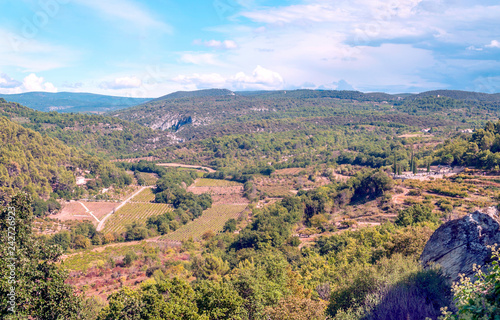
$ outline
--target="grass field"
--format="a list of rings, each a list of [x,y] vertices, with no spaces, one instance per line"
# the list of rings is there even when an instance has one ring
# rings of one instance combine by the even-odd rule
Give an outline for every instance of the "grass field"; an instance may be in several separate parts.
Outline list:
[[[246,207],[246,205],[221,205],[213,205],[212,208],[205,210],[200,218],[194,220],[175,231],[164,236],[165,239],[181,241],[189,239],[191,237],[195,240],[203,235],[206,231],[211,230],[215,232],[221,231],[226,221],[232,218],[236,219]]]
[[[152,202],[155,200],[155,196],[151,188],[147,188],[145,189],[137,195],[131,199],[131,202]]]
[[[213,179],[201,178],[202,179],[197,179],[194,185],[194,187],[226,187],[239,186],[243,184],[234,181],[222,180],[217,179]]]
[[[126,231],[126,226],[131,224],[135,221],[145,223],[147,219],[152,216],[156,216],[174,210],[170,205],[157,203],[127,203],[110,217],[106,222],[105,227],[103,233],[116,232],[120,233]]]

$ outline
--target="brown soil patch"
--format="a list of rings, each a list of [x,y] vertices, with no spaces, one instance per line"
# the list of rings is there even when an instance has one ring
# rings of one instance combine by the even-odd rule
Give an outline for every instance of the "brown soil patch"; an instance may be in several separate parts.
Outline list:
[[[64,203],[62,208],[59,213],[50,216],[50,218],[55,219],[62,221],[73,220],[77,220],[81,221],[86,220],[90,221],[95,224],[99,222],[84,208],[87,207],[92,214],[100,220],[108,213],[114,208],[119,205],[119,203],[113,202],[94,202],[74,201]]]
[[[200,194],[207,193],[211,195],[213,201],[213,205],[222,204],[248,204],[249,202],[243,195],[243,186],[221,187],[197,187],[191,186],[187,188],[187,191],[192,192],[199,195]]]

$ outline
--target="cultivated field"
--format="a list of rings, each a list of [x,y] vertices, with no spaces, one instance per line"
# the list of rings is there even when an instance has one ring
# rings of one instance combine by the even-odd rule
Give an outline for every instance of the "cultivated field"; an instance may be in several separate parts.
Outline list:
[[[248,199],[243,197],[243,184],[235,182],[225,180],[207,179],[197,179],[194,184],[188,187],[187,191],[197,194],[209,193],[211,195],[214,205],[221,204],[238,204],[245,205],[249,203]],[[199,186],[200,184],[205,186]]]
[[[154,174],[156,173],[151,173],[142,172],[138,173],[139,178],[142,178],[144,181],[146,186],[151,186],[156,185],[156,183],[158,179],[158,175]]]
[[[141,192],[130,200],[132,202],[154,202],[155,198],[155,196],[151,188],[146,188]]]
[[[152,216],[156,216],[174,210],[171,206],[166,204],[152,203],[127,203],[116,212],[110,216],[105,225],[103,232],[105,233],[114,232],[120,233],[126,231],[126,226],[131,224],[135,221],[145,223],[148,218]]]
[[[202,178],[201,179],[197,179],[194,184],[194,187],[225,187],[242,186],[242,184],[234,181],[216,179],[212,179]]]
[[[161,238],[180,241],[189,239],[190,237],[195,240],[200,238],[206,231],[212,230],[213,232],[217,232],[221,231],[226,221],[232,218],[236,220],[247,206],[245,205],[225,205],[221,204],[219,205],[215,205],[203,212],[202,216],[183,226],[175,231],[164,236]]]

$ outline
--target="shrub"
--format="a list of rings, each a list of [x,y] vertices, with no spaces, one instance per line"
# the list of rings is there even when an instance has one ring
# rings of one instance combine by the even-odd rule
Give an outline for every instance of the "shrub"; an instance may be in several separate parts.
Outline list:
[[[130,266],[138,257],[134,251],[127,253],[124,258],[123,263],[124,261],[125,266]]]

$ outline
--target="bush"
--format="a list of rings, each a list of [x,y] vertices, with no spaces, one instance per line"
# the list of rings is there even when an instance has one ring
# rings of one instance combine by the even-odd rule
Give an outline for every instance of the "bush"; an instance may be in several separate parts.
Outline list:
[[[126,254],[123,261],[125,266],[130,266],[138,257],[135,252],[134,253],[133,251]]]
[[[415,204],[413,206],[400,211],[397,218],[395,222],[396,225],[405,227],[416,224],[422,222],[430,222],[437,223],[440,221],[434,213],[433,213],[431,208],[420,204]]]

